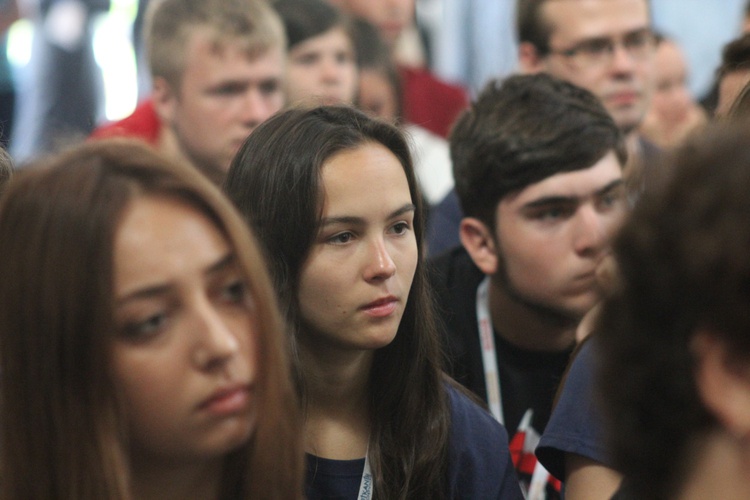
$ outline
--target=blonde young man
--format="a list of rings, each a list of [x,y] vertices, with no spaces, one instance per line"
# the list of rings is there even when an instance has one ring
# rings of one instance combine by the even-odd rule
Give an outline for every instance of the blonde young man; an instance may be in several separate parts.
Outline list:
[[[285,66],[286,40],[282,24],[274,10],[264,0],[158,0],[150,4],[146,23],[145,38],[153,86],[152,97],[140,105],[132,115],[119,122],[107,125],[94,132],[94,138],[117,135],[141,137],[171,157],[186,160],[198,168],[214,181],[220,182],[238,148],[253,129],[284,106],[283,81]]]

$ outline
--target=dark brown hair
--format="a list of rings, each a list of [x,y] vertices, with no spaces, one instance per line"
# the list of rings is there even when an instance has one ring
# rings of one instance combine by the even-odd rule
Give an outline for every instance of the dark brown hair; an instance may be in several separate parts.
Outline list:
[[[234,160],[225,183],[225,190],[253,226],[268,255],[274,280],[293,336],[300,334],[301,318],[298,301],[299,278],[319,228],[323,205],[321,170],[325,162],[335,154],[371,143],[382,144],[400,161],[406,175],[413,203],[416,207],[414,229],[417,240],[419,259],[403,317],[394,340],[387,346],[376,351],[370,376],[369,404],[372,427],[368,454],[373,468],[375,497],[383,499],[444,498],[448,451],[448,434],[450,414],[440,368],[440,354],[423,260],[423,208],[407,142],[397,128],[345,106],[328,106],[309,110],[292,109],[272,117],[251,134]],[[304,402],[305,393],[304,373],[298,373],[298,387]]]
[[[670,163],[652,171],[644,193],[613,245],[620,272],[619,284],[605,303],[596,333],[602,354],[600,392],[607,423],[612,465],[629,479],[633,498],[649,500],[671,498],[684,479],[685,467],[694,454],[693,439],[719,425],[702,403],[694,380],[695,360],[689,345],[698,328],[713,331],[744,366],[750,358],[750,223],[750,142],[749,123],[715,123],[680,148]]]
[[[490,82],[466,111],[459,117],[450,135],[450,148],[456,190],[465,216],[478,218],[490,228],[495,228],[495,209],[503,197],[556,174],[589,168],[611,151],[615,152],[621,165],[625,165],[626,151],[622,133],[597,97],[587,90],[544,73],[529,75],[518,75]]]
[[[174,197],[208,215],[234,248],[253,300],[258,349],[258,422],[253,436],[247,444],[226,458],[221,497],[242,498],[298,499],[302,490],[302,456],[297,405],[288,367],[285,338],[271,285],[258,249],[242,218],[220,192],[192,167],[174,165],[143,144],[121,139],[110,139],[88,143],[24,169],[11,184],[0,205],[0,323],[0,408],[0,484],[3,498],[80,498],[85,499],[130,498],[126,432],[110,365],[112,344],[115,333],[113,295],[113,241],[121,215],[129,204],[140,196]]]

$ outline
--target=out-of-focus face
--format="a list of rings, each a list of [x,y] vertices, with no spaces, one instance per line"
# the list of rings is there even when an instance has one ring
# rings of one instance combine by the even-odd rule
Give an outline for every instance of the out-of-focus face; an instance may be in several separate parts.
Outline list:
[[[621,167],[614,153],[610,152],[595,164],[587,169],[556,174],[503,198],[497,207],[495,232],[498,248],[498,268],[493,277],[493,282],[517,301],[533,309],[569,319],[579,320],[600,298],[596,273],[600,264],[609,253],[611,235],[619,225],[624,213],[624,201]]]
[[[649,105],[653,74],[653,57],[640,55],[641,50],[627,50],[626,45],[632,43],[638,46],[641,35],[650,32],[650,17],[646,0],[558,0],[546,2],[542,8],[542,16],[552,28],[548,46],[554,52],[542,57],[540,68],[560,78],[587,89],[598,96],[617,124],[624,132],[629,132],[639,125]],[[565,56],[563,52],[572,49],[601,45],[605,41],[614,42],[614,52],[601,63],[583,64],[574,58]]]
[[[388,44],[392,45],[403,31],[413,23],[414,19],[415,0],[329,0],[330,3],[337,6],[346,12],[365,19],[377,27],[383,38]]]
[[[682,52],[676,44],[670,41],[665,40],[658,45],[655,55],[654,82],[654,92],[651,106],[661,119],[671,123],[678,123],[686,119],[692,101],[687,84],[688,71],[686,61]]]
[[[167,123],[173,131],[182,154],[199,168],[210,171],[227,171],[232,159],[245,139],[257,126],[282,108],[284,104],[283,83],[285,64],[285,56],[282,48],[273,48],[250,60],[240,45],[231,43],[216,44],[211,31],[196,29],[189,39],[186,49],[185,66],[179,89],[167,88],[160,98],[159,85],[169,85],[155,81],[155,104],[163,121]]]
[[[300,344],[311,350],[371,350],[386,346],[394,339],[405,308],[418,260],[418,251],[414,228],[414,207],[404,169],[398,159],[383,145],[367,143],[353,149],[343,151],[329,158],[322,167],[322,182],[324,197],[321,226],[301,272],[298,293],[300,311],[304,324]]]
[[[221,459],[227,452],[244,444],[252,436],[256,419],[253,385],[256,379],[256,352],[254,320],[244,278],[229,243],[211,220],[191,206],[169,197],[143,197],[137,199],[125,210],[114,239],[114,289],[116,334],[112,349],[114,379],[123,397],[131,457],[134,463],[160,465]]]
[[[360,72],[359,83],[358,105],[360,109],[378,118],[392,122],[398,118],[398,104],[396,91],[387,77],[382,73],[375,70],[365,69]]]
[[[358,69],[355,62],[354,49],[351,39],[344,29],[339,27],[299,43],[290,49],[288,56],[287,77],[287,98],[290,103],[305,102],[315,104],[324,104],[353,103],[356,94]]]

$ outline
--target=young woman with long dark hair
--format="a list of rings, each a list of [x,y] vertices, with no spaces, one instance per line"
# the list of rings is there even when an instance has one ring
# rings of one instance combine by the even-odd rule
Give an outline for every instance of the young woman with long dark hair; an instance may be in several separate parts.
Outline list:
[[[251,135],[235,158],[224,187],[256,231],[271,265],[271,273],[292,334],[298,388],[303,406],[308,498],[376,498],[385,499],[428,498],[522,498],[513,470],[505,430],[441,373],[439,345],[423,266],[423,211],[407,143],[399,129],[347,107],[323,107],[309,110],[295,109],[274,116]]]

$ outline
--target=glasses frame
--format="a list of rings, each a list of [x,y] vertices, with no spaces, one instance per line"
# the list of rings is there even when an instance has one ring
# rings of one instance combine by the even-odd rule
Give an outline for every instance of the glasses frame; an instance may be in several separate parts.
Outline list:
[[[580,68],[591,68],[608,66],[612,63],[617,47],[622,48],[630,58],[636,61],[643,61],[653,56],[657,43],[657,37],[650,28],[643,28],[625,34],[617,38],[599,37],[584,40],[567,49],[547,49],[543,55],[556,55],[564,58]]]

